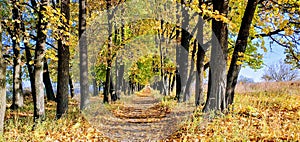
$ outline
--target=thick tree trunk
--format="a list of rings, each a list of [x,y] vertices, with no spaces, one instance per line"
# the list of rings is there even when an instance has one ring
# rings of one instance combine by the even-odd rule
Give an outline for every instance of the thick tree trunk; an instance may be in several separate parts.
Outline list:
[[[2,56],[2,36],[0,36],[0,67],[0,135],[2,135],[4,130],[4,122],[6,106],[6,65]],[[0,33],[2,33],[2,27],[0,23]]]
[[[195,88],[195,105],[198,106],[203,102],[203,80],[204,64],[204,60],[205,54],[204,47],[200,46],[203,45],[203,23],[204,25],[202,17],[201,18],[199,14],[198,20],[197,27],[198,25],[197,37],[198,41],[197,42],[198,48],[197,52],[196,67],[197,75],[198,79],[196,79]],[[199,6],[201,6],[203,1],[201,1],[200,3],[199,1]]]
[[[249,33],[252,21],[255,11],[256,7],[258,3],[258,0],[248,0],[248,1],[244,15],[242,19],[242,21],[237,40],[235,46],[229,70],[227,76],[226,98],[226,101],[227,105],[231,105],[233,103],[234,95],[234,90],[236,86],[237,82],[238,75],[240,71],[241,67],[241,65],[239,65],[238,66],[237,61],[244,56],[240,54],[243,53],[245,53],[247,45],[247,40],[249,36]]]
[[[47,2],[49,2],[47,0],[43,0],[41,1],[40,10],[38,15],[37,34],[36,47],[35,51],[34,70],[34,75],[35,93],[37,93],[33,96],[34,104],[34,121],[36,122],[37,119],[44,119],[45,115],[44,99],[44,95],[43,76],[43,68],[44,62],[45,46],[46,36],[44,33],[44,32],[46,29],[47,23],[44,19],[43,12],[46,11]]]
[[[16,21],[15,21],[14,26],[14,30],[12,34],[12,35],[14,38],[12,39],[14,56],[13,59],[13,100],[12,104],[10,108],[12,109],[16,109],[20,107],[23,107],[24,103],[23,98],[22,87],[21,82],[22,84],[21,77],[21,61],[20,46],[18,40],[20,40],[20,36],[19,35],[21,31],[20,28],[20,24]],[[15,0],[11,2],[14,4],[12,11],[13,15],[13,19],[16,20],[20,20],[20,14],[18,9],[19,9],[15,3],[18,2]]]
[[[70,57],[69,46],[63,43],[63,41],[67,42],[69,37],[65,35],[61,35],[61,39],[59,40],[58,41],[58,75],[57,77],[58,81],[57,88],[58,88],[57,93],[57,105],[56,118],[60,118],[67,113],[68,109],[68,105],[69,99],[68,100],[69,92],[69,61]],[[66,19],[65,23],[63,22],[66,27],[61,27],[64,31],[68,32],[68,28],[70,16],[70,7],[69,9],[70,0],[61,0],[61,11],[63,15],[64,15]]]
[[[190,36],[189,32],[187,31],[189,23],[190,18],[187,10],[183,8],[182,11],[182,16],[181,35],[181,47],[184,47],[179,49],[180,58],[178,64],[179,62],[179,72],[181,80],[181,94],[184,95],[182,99],[187,97],[189,92],[185,92],[186,90],[188,78],[188,59]],[[181,0],[181,4],[183,5],[185,4],[184,0]],[[182,101],[181,99],[180,101]],[[177,60],[176,61],[177,63]]]
[[[87,1],[85,0],[79,0],[79,34],[80,44],[79,42],[80,48],[80,110],[82,110],[86,107],[89,102],[88,77],[88,62],[87,45],[86,36],[84,35],[83,34],[86,29],[86,5]]]
[[[49,69],[48,68],[48,64],[46,58],[44,60],[44,67],[43,80],[46,91],[47,96],[47,100],[50,101],[55,101],[55,98],[53,89],[50,77]]]
[[[217,20],[213,19],[212,23],[212,27],[213,33],[216,35],[212,39],[211,62],[210,60],[211,85],[208,90],[210,94],[208,98],[207,97],[207,102],[204,108],[204,112],[214,111],[215,112],[219,111],[223,111],[224,108],[228,108],[225,102],[226,84],[227,77],[226,74],[227,55],[228,41],[228,31],[227,24]],[[216,10],[223,14],[227,15],[228,11],[228,1],[226,0],[213,0],[213,10],[216,11]]]

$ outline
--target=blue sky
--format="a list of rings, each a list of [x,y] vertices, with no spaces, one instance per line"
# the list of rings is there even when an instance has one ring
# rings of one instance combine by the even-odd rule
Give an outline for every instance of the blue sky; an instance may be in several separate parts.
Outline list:
[[[264,64],[262,69],[256,70],[256,71],[248,67],[242,68],[240,74],[241,75],[250,78],[254,79],[255,82],[259,82],[263,80],[261,78],[265,69],[266,65],[270,65],[276,63],[280,60],[285,58],[284,51],[284,47],[283,47],[276,45],[273,44],[271,49],[268,48],[268,52],[266,53],[265,54],[262,50],[258,51],[264,55],[263,58]],[[270,47],[270,45],[266,44],[266,47]]]

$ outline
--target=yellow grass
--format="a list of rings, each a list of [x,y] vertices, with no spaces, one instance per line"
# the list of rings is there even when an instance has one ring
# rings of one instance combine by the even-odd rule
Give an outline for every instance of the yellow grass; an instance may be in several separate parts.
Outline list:
[[[199,111],[195,113],[192,120],[184,123],[181,129],[164,141],[195,141],[199,140],[208,141],[257,141],[261,140],[272,141],[300,141],[300,82],[280,82],[278,83],[241,84],[240,83],[236,90],[237,93],[235,97],[234,110],[232,113],[210,120],[204,119]],[[32,131],[32,103],[26,102],[25,108],[16,111],[6,110],[5,131],[4,135],[0,141],[70,141],[109,141],[110,139],[105,137],[98,131],[89,124],[79,112],[77,102],[73,100],[69,107],[69,114],[65,117],[59,120],[55,120],[55,112],[56,104],[53,102],[48,102],[46,112],[47,117],[46,121],[37,125],[36,130]]]

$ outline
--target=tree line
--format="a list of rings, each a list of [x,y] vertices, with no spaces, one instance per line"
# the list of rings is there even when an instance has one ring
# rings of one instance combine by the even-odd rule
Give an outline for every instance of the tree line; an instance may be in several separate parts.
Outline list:
[[[174,23],[181,25],[173,26],[163,21],[153,21],[159,27],[151,30],[156,34],[158,41],[157,46],[158,52],[157,56],[147,57],[136,64],[136,70],[140,69],[160,76],[157,86],[161,87],[161,93],[167,95],[172,89],[176,89],[176,98],[178,102],[185,101],[188,90],[191,84],[188,74],[196,74],[195,93],[195,105],[204,104],[203,112],[227,112],[229,107],[234,101],[234,91],[240,69],[244,64],[254,68],[260,68],[262,63],[262,55],[257,52],[259,47],[267,51],[264,40],[269,40],[282,47],[286,48],[287,62],[299,68],[299,56],[296,48],[300,43],[295,39],[299,38],[299,17],[300,2],[293,0],[284,1],[278,0],[267,1],[263,0],[234,1],[220,0],[207,1],[203,0],[187,1],[181,0],[175,2],[189,8],[185,9],[178,8],[179,13],[183,15],[181,19],[175,19]],[[80,108],[83,109],[88,103],[89,96],[88,51],[86,43],[87,37],[84,33],[90,23],[100,11],[112,8],[126,2],[125,0],[102,0],[92,1],[82,0],[76,1],[62,0],[52,1],[42,0],[38,1],[34,0],[10,1],[1,0],[1,18],[0,31],[1,35],[0,54],[0,74],[1,118],[0,122],[2,130],[6,105],[6,86],[8,78],[6,76],[6,68],[11,67],[13,97],[11,109],[17,109],[24,106],[22,90],[22,81],[25,73],[29,78],[34,106],[34,122],[45,119],[45,102],[44,89],[45,87],[47,101],[57,101],[57,119],[61,118],[68,111],[69,94],[74,97],[74,88],[72,74],[68,71],[76,66],[70,61],[74,56],[74,49],[79,41],[80,53],[80,86],[81,101]],[[108,10],[107,19],[109,24],[107,42],[104,55],[98,57],[102,64],[98,64],[94,70],[94,86],[103,85],[104,103],[109,103],[109,94],[112,100],[117,100],[121,89],[124,84],[123,64],[118,59],[114,60],[117,48],[123,48],[127,45],[125,41],[138,35],[140,31],[129,25],[122,25],[120,29],[115,28],[112,22],[113,12]],[[196,32],[192,34],[185,30],[188,26],[193,17],[188,15],[189,9],[198,14],[198,24],[202,24],[202,20],[211,25],[215,38],[207,42],[213,47],[219,46],[221,50],[212,47],[210,51],[204,50],[204,31],[203,26],[197,26]],[[182,48],[176,48],[176,64],[168,63],[160,43],[166,37],[178,41]],[[139,76],[132,71],[128,90],[131,86],[132,91],[141,89],[145,82],[150,76]],[[205,70],[208,70],[208,85],[207,100],[204,102],[203,81]],[[116,77],[112,79],[112,70],[113,60],[117,66],[115,70]],[[150,21],[137,22],[136,26],[148,23],[144,28],[149,29]],[[194,63],[189,63],[189,54],[180,54],[184,50],[191,54]],[[145,70],[145,63],[155,67],[150,70]],[[57,84],[57,92],[53,91],[53,79]],[[190,72],[186,72],[186,68],[190,68]],[[112,80],[116,80],[116,84],[112,84]],[[138,76],[141,80],[135,80]],[[210,54],[210,60],[207,59]]]

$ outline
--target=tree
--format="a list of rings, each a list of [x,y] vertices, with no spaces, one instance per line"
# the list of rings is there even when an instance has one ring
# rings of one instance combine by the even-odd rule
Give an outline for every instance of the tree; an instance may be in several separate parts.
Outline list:
[[[50,78],[50,74],[47,60],[48,59],[44,58],[44,66],[43,81],[44,83],[47,96],[47,100],[50,101],[55,101],[54,91],[53,91],[51,79]]]
[[[212,38],[212,48],[211,53],[210,70],[209,74],[212,78],[209,78],[211,83],[209,86],[208,91],[209,96],[208,94],[207,100],[205,106],[203,110],[204,112],[215,111],[222,111],[227,107],[225,103],[226,78],[226,67],[227,59],[228,37],[228,28],[226,23],[222,21],[218,21],[217,19],[213,19],[212,22],[212,30],[215,35],[216,36]],[[214,11],[218,11],[223,14],[227,16],[228,10],[228,1],[226,0],[213,0],[213,9]]]
[[[251,78],[246,77],[242,75],[241,74],[238,78],[238,82],[245,83],[254,83],[254,80]]]
[[[57,115],[56,113],[57,118],[60,118],[63,114],[67,113],[69,99],[68,101],[69,87],[69,60],[70,56],[69,47],[67,44],[68,40],[68,36],[61,34],[61,36],[59,40],[58,41],[58,74],[57,78],[58,82],[57,87],[58,85],[57,96],[57,100],[56,98],[57,104]],[[68,31],[69,27],[68,25],[70,17],[70,7],[69,9],[70,0],[61,0],[61,11],[64,16],[65,17],[60,20],[64,23],[64,27],[61,27],[62,30],[67,31]],[[66,21],[67,22],[64,22],[62,21]]]
[[[86,36],[83,34],[86,29],[86,5],[87,1],[85,0],[79,0],[79,36],[80,42],[79,40],[80,54],[80,97],[81,95],[80,102],[80,110],[83,110],[86,106],[88,103],[89,96],[88,91],[88,65],[87,61],[88,61],[87,49]]]
[[[4,134],[3,133],[4,127],[4,122],[6,106],[6,65],[4,59],[2,55],[2,23],[0,23],[0,55],[1,59],[0,57],[0,135]],[[0,19],[2,19],[2,15],[0,15],[1,16]],[[1,8],[2,10],[2,6],[0,6]],[[0,14],[2,14],[1,12]]]
[[[34,76],[35,90],[35,94],[33,94],[34,106],[34,119],[35,123],[39,118],[44,119],[45,115],[44,99],[44,95],[43,76],[43,71],[45,48],[46,36],[45,32],[46,33],[47,22],[48,21],[44,20],[44,15],[46,11],[46,8],[48,4],[48,0],[41,0],[38,16],[37,33],[35,53],[34,62]]]
[[[13,50],[14,54],[13,59],[13,102],[10,108],[12,109],[16,109],[20,107],[23,107],[24,103],[23,102],[22,86],[21,83],[22,83],[21,76],[21,56],[20,51],[21,49],[19,44],[20,38],[20,36],[19,36],[21,32],[20,27],[21,20],[20,16],[20,12],[19,10],[20,8],[18,4],[15,3],[18,1],[14,0],[12,1],[13,7],[12,11],[14,23],[14,29],[11,31],[9,30],[12,37]]]
[[[258,0],[248,0],[248,1],[244,15],[242,19],[241,25],[237,39],[235,44],[234,51],[232,57],[230,67],[227,76],[226,98],[226,105],[230,105],[233,103],[234,95],[234,90],[237,83],[238,74],[239,74],[241,68],[241,64],[237,63],[241,60],[240,59],[244,57],[244,54],[246,50],[247,45],[250,32],[251,23],[254,16],[255,12],[258,2]]]
[[[205,52],[204,47],[201,47],[201,44],[203,44],[203,27],[202,18],[199,13],[198,22],[198,26],[197,39],[200,41],[197,41],[198,50],[197,51],[196,68],[197,73],[198,77],[198,79],[196,79],[195,88],[196,88],[195,101],[195,105],[198,106],[199,106],[203,97],[203,80],[204,64],[204,60]],[[203,3],[203,0],[199,0],[199,6],[200,8]]]
[[[283,81],[291,81],[297,79],[298,75],[298,70],[293,69],[292,65],[284,63],[281,59],[279,62],[271,65],[265,70],[263,75],[262,78],[263,79],[266,81],[274,81],[278,82]]]

